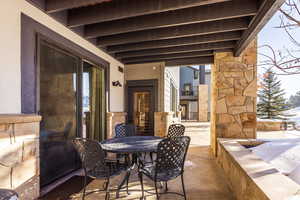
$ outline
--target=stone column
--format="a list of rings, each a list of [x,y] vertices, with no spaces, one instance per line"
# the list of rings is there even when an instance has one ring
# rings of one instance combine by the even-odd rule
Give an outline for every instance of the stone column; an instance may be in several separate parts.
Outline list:
[[[198,88],[198,121],[203,122],[207,122],[208,120],[208,85],[199,85]]]
[[[256,138],[256,109],[257,87],[257,43],[255,39],[244,51],[239,57],[234,57],[232,53],[215,53],[214,65],[212,67],[212,83],[211,130],[211,142],[214,153],[216,154],[217,138]]]
[[[120,123],[125,123],[126,121],[126,119],[127,113],[123,112],[110,112],[108,113],[107,114],[107,138],[111,138],[115,136],[115,125],[119,124]]]
[[[155,136],[164,137],[167,135],[168,128],[170,124],[175,123],[173,116],[175,114],[172,112],[155,112],[154,117],[154,134]]]

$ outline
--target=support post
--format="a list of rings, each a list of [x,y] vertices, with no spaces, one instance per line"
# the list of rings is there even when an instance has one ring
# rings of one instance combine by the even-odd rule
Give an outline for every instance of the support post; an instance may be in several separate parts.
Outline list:
[[[232,53],[228,52],[224,53],[215,53],[214,64],[212,67],[212,77],[211,86],[212,90],[211,111],[211,143],[214,154],[217,155],[217,138],[256,138],[256,109],[257,87],[257,43],[256,38],[243,52],[240,57],[234,57]]]

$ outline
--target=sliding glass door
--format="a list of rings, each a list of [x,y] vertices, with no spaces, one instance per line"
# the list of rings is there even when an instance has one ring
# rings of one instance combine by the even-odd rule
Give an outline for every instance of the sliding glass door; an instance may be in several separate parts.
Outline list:
[[[43,40],[39,40],[38,62],[39,78],[38,91],[39,93],[38,106],[39,113],[42,117],[40,132],[40,153],[41,187],[45,186],[73,171],[80,168],[80,162],[71,141],[74,137],[85,137],[102,141],[105,137],[105,117],[106,113],[105,108],[105,76],[104,69],[80,58],[80,56],[76,56]]]
[[[83,131],[83,137],[100,141],[104,140],[106,135],[105,132],[105,79],[104,74],[105,76],[104,70],[94,65],[84,61],[83,66],[83,72],[82,81],[83,85],[82,98],[83,110],[82,108],[83,114],[83,125],[82,123]]]

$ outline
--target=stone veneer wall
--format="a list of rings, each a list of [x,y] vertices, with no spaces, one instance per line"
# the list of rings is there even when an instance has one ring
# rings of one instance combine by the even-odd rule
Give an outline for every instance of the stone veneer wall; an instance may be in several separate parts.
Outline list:
[[[212,147],[216,155],[216,144],[217,138],[256,138],[256,109],[257,87],[257,43],[256,38],[244,51],[239,57],[234,57],[231,52],[219,53],[215,53],[214,65],[212,67],[212,91],[211,126]]]
[[[167,135],[168,128],[170,124],[174,123],[178,123],[180,119],[181,118],[174,118],[174,113],[172,112],[155,112],[154,117],[154,130],[155,136],[164,137]]]
[[[208,89],[208,85],[199,85],[198,88],[198,120],[201,122],[207,122],[208,120],[208,94],[209,96]]]
[[[123,112],[110,112],[108,113],[107,114],[107,138],[111,138],[115,136],[115,125],[119,124],[120,123],[125,123],[126,121],[126,119],[127,113]]]
[[[255,140],[247,140],[225,139],[219,139],[218,144],[218,152],[217,163],[222,168],[232,190],[237,200],[285,200],[300,199],[300,186],[290,178],[284,175],[277,170],[270,164],[265,162],[256,155],[242,145],[255,146],[263,143],[265,141]]]
[[[28,200],[35,199],[39,197],[40,184],[39,183],[39,134],[39,124],[41,117],[34,115],[0,115],[0,188],[13,189],[19,194],[20,199]]]

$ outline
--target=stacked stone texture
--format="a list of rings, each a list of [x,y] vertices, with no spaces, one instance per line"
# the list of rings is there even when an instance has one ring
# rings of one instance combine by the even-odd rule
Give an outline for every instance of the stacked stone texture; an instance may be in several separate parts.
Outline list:
[[[21,199],[29,200],[38,198],[40,189],[39,178],[39,138],[39,125],[40,117],[36,116],[16,115],[17,116],[7,115],[0,115],[0,181],[0,188],[15,190]]]
[[[256,138],[256,108],[257,86],[257,52],[256,39],[245,50],[240,57],[234,57],[232,53],[229,52],[225,53],[216,53],[214,66],[212,67],[213,79],[213,99],[215,108],[213,109],[215,112],[213,118],[214,122],[213,122],[215,134],[215,140],[217,137],[224,138]]]

